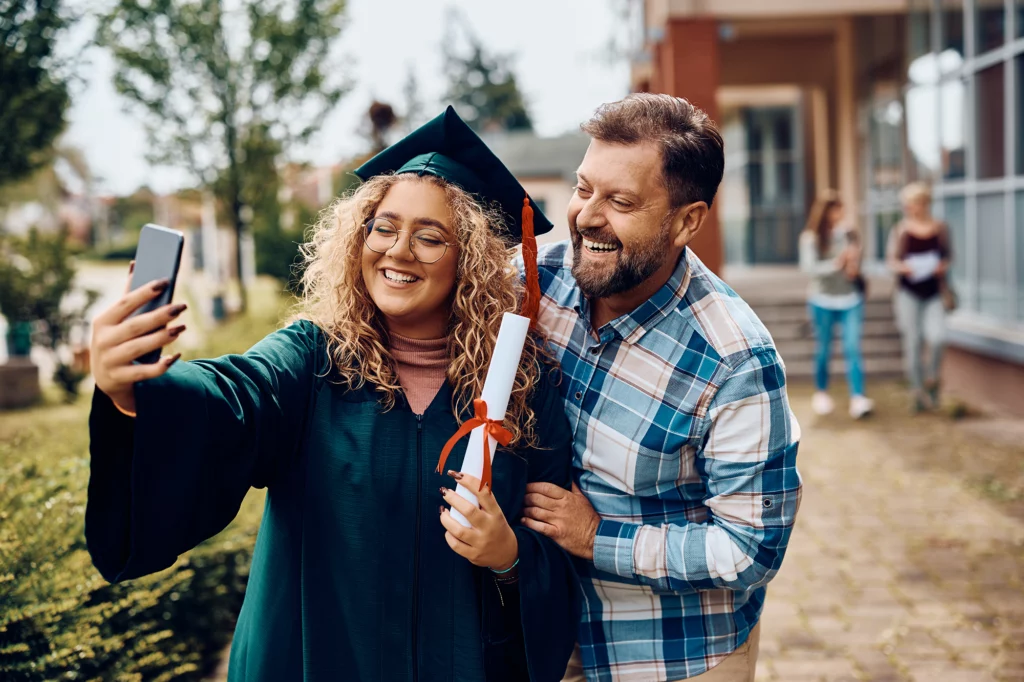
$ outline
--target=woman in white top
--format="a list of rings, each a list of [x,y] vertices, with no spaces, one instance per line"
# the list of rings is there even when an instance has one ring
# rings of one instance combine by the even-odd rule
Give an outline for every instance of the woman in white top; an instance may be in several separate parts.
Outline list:
[[[861,250],[859,237],[851,225],[843,221],[844,211],[842,202],[834,192],[827,192],[814,203],[807,225],[800,238],[800,268],[812,276],[808,297],[809,314],[814,324],[817,343],[815,358],[815,372],[816,392],[812,400],[813,410],[820,415],[830,413],[835,407],[827,391],[829,380],[829,363],[833,328],[838,322],[842,327],[842,345],[846,363],[850,395],[849,414],[855,418],[864,417],[873,410],[873,402],[865,396],[863,364],[860,348],[864,315],[864,294],[863,279],[860,274]]]

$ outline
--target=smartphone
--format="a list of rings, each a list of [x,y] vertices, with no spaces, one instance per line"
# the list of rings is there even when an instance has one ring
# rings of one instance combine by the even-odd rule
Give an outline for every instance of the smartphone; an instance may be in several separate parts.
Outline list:
[[[154,224],[146,224],[141,230],[129,289],[134,290],[154,280],[165,279],[169,280],[169,286],[158,296],[135,311],[131,316],[147,313],[170,303],[173,297],[184,241],[184,233]],[[152,364],[159,360],[162,349],[156,349],[136,359],[138,363]],[[149,333],[160,331],[161,327]]]

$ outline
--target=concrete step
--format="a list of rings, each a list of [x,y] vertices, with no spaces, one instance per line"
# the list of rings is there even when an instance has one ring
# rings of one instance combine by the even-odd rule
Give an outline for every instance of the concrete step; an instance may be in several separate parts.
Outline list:
[[[773,324],[769,330],[774,340],[780,344],[789,340],[805,339],[813,337],[813,326],[809,319],[801,322],[789,322]],[[894,320],[876,319],[878,320],[865,320],[863,328],[863,338],[878,338],[899,337],[899,332]],[[838,324],[833,332],[839,334],[841,328]]]
[[[886,357],[864,357],[864,370],[866,375],[873,378],[898,376],[903,373],[902,359],[898,355]],[[813,359],[795,359],[789,362],[783,355],[787,378],[792,379],[804,379],[813,377],[815,372]],[[847,365],[843,359],[833,359],[830,363],[830,375],[835,376],[845,375]]]
[[[806,302],[802,301],[791,301],[793,302],[767,304],[751,306],[754,311],[766,326],[770,328],[774,325],[782,323],[802,322],[808,319],[808,312]],[[873,300],[866,303],[865,314],[865,320],[894,320],[894,313],[891,302],[887,300]]]
[[[899,358],[901,354],[901,342],[899,337],[885,337],[881,338],[862,338],[861,349],[863,357],[887,357],[894,356]],[[781,341],[776,340],[776,346],[781,356],[786,360],[812,359],[816,352],[816,340],[812,338]],[[838,339],[833,339],[831,357],[838,358],[842,356],[842,346]]]

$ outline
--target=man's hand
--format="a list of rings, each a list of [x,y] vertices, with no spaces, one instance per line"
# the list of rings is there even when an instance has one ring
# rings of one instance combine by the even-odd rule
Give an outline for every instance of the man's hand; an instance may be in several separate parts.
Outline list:
[[[593,549],[600,518],[584,495],[574,483],[571,492],[551,483],[532,483],[527,485],[524,500],[524,517],[521,521],[526,527],[549,537],[571,554],[589,560],[593,560]]]

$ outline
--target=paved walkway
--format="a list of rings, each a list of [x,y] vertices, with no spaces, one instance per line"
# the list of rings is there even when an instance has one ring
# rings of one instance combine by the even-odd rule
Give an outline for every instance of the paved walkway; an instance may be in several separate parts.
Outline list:
[[[843,413],[817,419],[809,410],[809,389],[796,386],[792,401],[804,431],[799,463],[806,490],[793,540],[781,572],[768,589],[757,681],[854,680],[938,682],[1024,680],[1024,517],[1008,502],[991,500],[1004,471],[1007,478],[1020,477],[1024,463],[1024,444],[979,443],[976,439],[977,421],[969,429],[938,416],[909,417],[896,387],[879,387],[880,413],[869,422],[854,424]]]
[[[757,680],[786,682],[870,680],[876,682],[973,682],[1024,680],[1024,494],[1024,438],[1012,441],[1005,434],[1018,431],[1002,421],[970,419],[958,423],[938,415],[908,416],[902,391],[892,383],[871,387],[880,407],[869,421],[854,423],[842,413],[818,419],[809,410],[810,388],[796,385],[791,392],[793,405],[804,431],[799,463],[806,490],[793,540],[781,572],[770,586],[764,617]],[[995,433],[999,437],[980,442],[978,433]],[[226,679],[225,664],[210,680]]]

